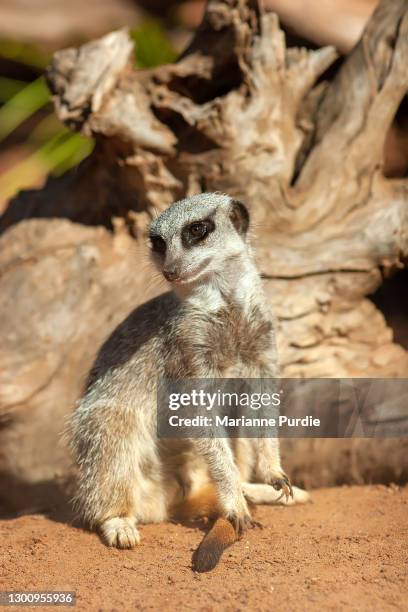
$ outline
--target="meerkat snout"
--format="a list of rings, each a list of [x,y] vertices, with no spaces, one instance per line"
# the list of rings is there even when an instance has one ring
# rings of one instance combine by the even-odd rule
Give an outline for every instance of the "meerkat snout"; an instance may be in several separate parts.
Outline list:
[[[163,274],[167,281],[168,280],[170,282],[177,281],[179,277],[179,274],[176,269],[163,269]]]
[[[249,220],[248,211],[242,203],[223,195],[213,194],[201,194],[201,195],[177,202],[159,216],[149,227],[149,235],[152,261],[168,282],[179,285],[195,283],[218,273],[225,272],[225,262],[241,253],[245,246]]]

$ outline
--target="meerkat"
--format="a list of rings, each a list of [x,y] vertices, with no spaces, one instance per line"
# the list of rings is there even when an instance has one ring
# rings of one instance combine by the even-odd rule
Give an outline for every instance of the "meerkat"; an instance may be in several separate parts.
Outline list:
[[[156,393],[158,378],[270,378],[278,375],[276,348],[272,318],[249,240],[249,212],[244,204],[226,195],[206,193],[176,202],[150,224],[148,233],[152,262],[170,284],[171,290],[138,307],[117,329],[103,346],[90,373],[84,394],[71,418],[70,434],[79,470],[75,507],[85,523],[99,532],[107,545],[130,549],[140,542],[138,524],[164,521],[174,517],[195,518],[205,515],[217,519],[194,557],[194,569],[205,572],[215,566],[225,548],[234,542],[246,528],[253,524],[248,504],[306,502],[309,494],[291,485],[281,466],[278,439],[270,438],[230,440],[226,438],[158,439]]]

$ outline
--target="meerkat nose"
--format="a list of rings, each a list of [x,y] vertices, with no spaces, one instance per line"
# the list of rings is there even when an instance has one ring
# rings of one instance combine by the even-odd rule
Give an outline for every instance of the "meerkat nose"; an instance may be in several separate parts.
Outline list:
[[[179,275],[178,274],[175,270],[171,270],[165,269],[164,271],[163,269],[163,274],[166,279],[167,280],[171,282],[177,279]]]

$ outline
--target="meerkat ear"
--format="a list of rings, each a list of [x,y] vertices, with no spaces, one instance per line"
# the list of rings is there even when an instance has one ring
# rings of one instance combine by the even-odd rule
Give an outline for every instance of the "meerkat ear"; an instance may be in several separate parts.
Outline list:
[[[231,209],[230,218],[235,228],[239,234],[246,235],[249,225],[249,214],[248,210],[245,205],[241,202],[237,200],[232,200],[231,205]]]

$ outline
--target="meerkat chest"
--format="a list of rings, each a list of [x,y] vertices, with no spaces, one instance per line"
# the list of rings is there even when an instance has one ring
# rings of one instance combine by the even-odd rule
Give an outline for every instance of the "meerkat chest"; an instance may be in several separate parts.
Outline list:
[[[220,376],[227,377],[243,376],[247,372],[251,372],[253,376],[257,376],[257,371],[264,372],[273,357],[274,343],[272,322],[261,313],[260,309],[255,307],[245,313],[235,306],[226,306],[211,314],[192,317],[189,321],[189,342],[183,344],[184,350],[194,357],[194,362],[206,363],[212,371],[218,372]],[[182,337],[187,337],[183,332]]]
[[[271,321],[262,316],[259,310],[255,308],[245,315],[237,309],[231,308],[221,312],[209,329],[209,334],[211,338],[211,342],[216,349],[221,358],[220,367],[230,370],[237,368],[255,368],[264,364],[265,359],[269,354],[273,339],[273,331]]]

